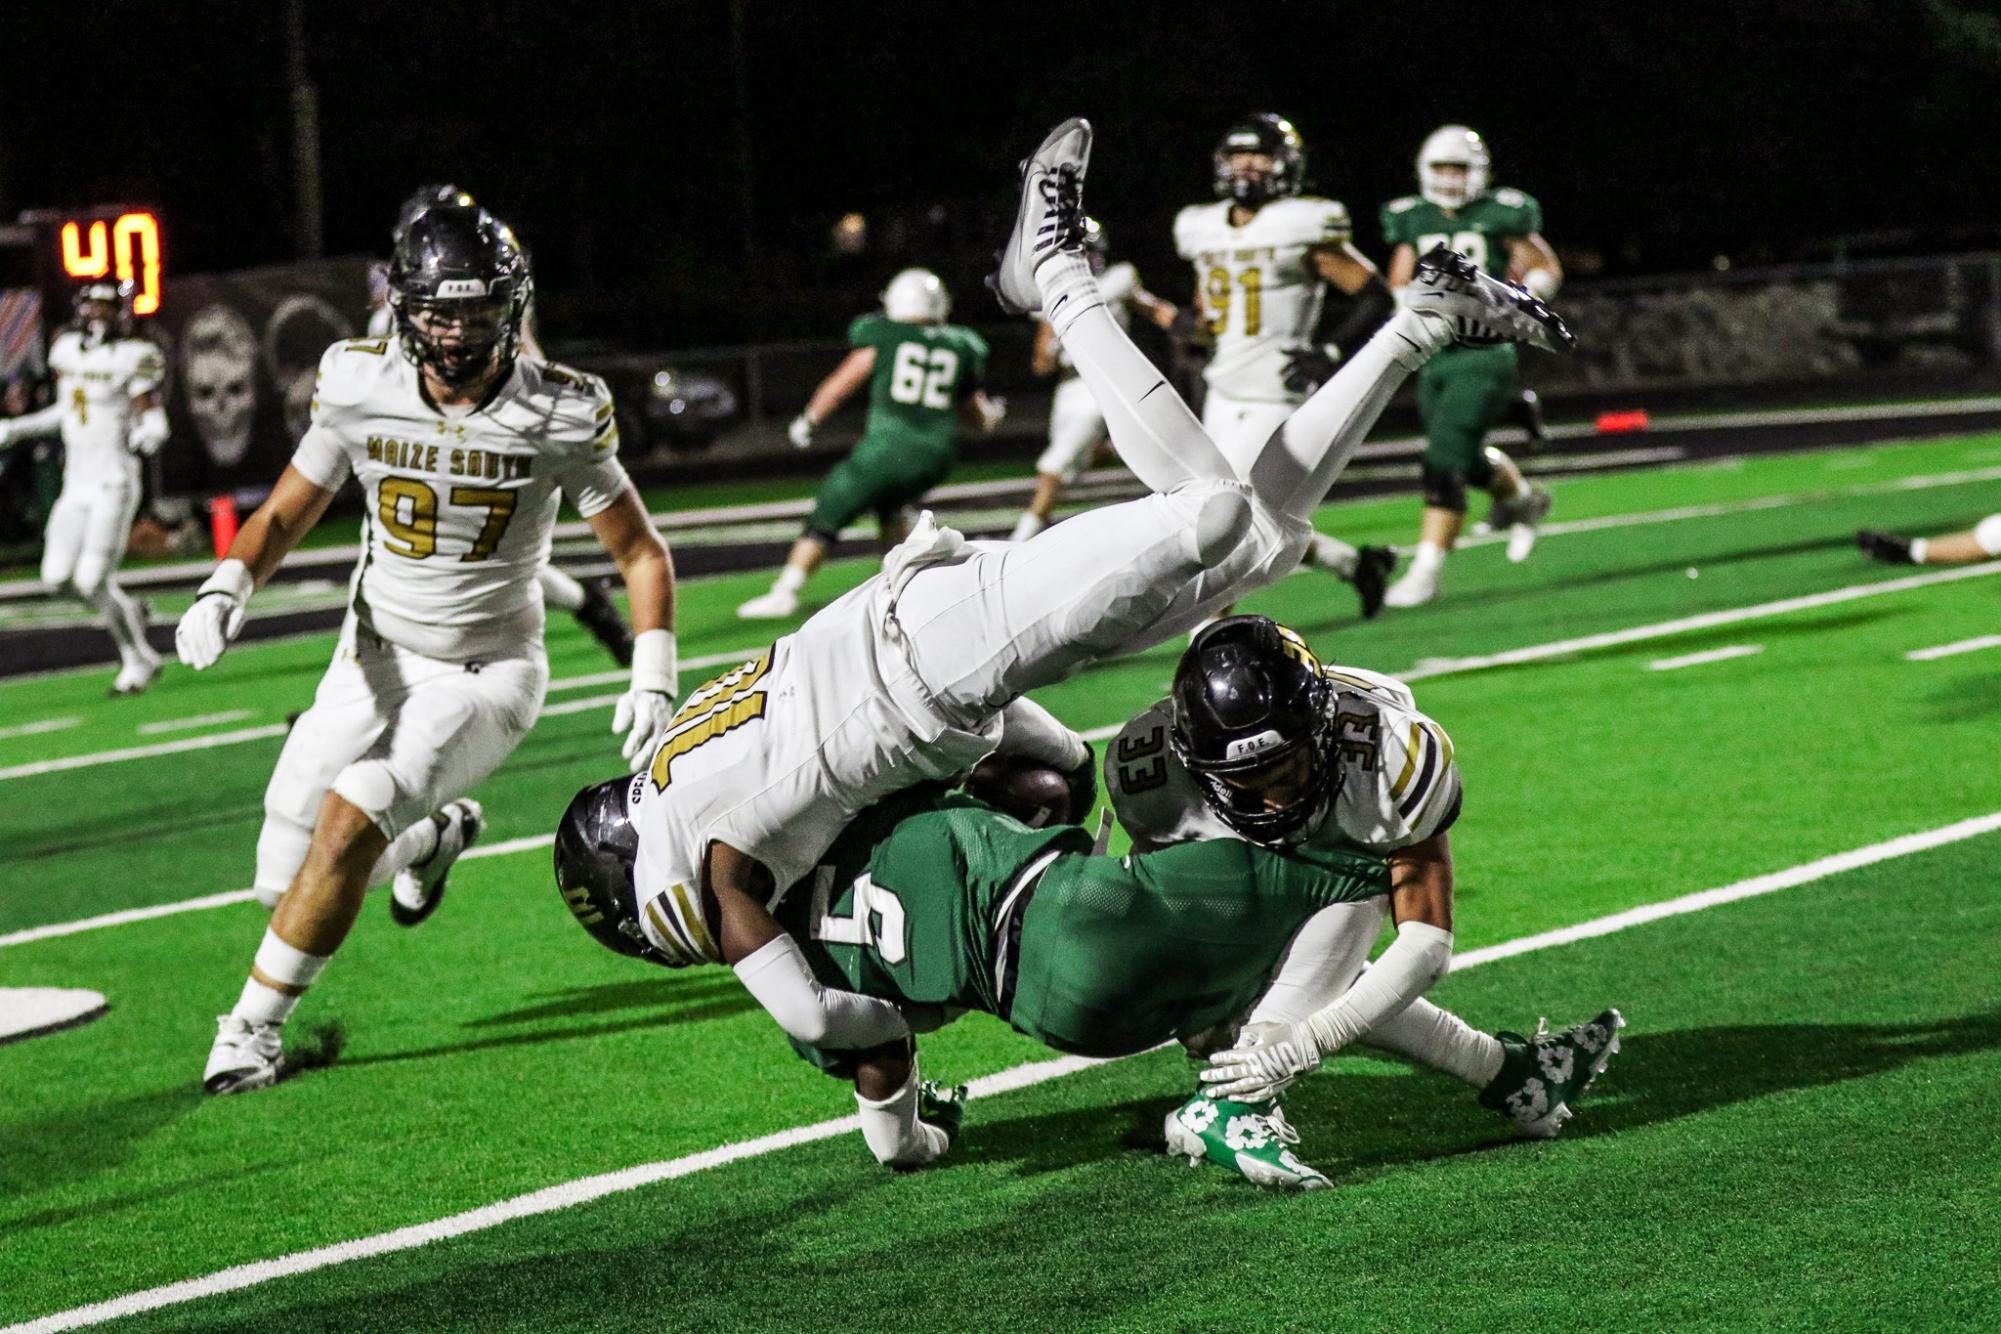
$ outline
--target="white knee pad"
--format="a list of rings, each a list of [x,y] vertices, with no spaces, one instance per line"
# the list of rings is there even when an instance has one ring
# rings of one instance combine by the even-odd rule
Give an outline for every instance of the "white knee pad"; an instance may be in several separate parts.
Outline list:
[[[86,555],[78,561],[70,578],[70,583],[78,595],[91,602],[101,610],[109,610],[112,604],[106,588],[107,566],[101,561]]]
[[[366,815],[386,837],[393,838],[399,830],[393,825],[392,812],[399,800],[399,785],[389,764],[382,759],[364,759],[346,766],[335,778],[330,790]]]
[[[1190,506],[1194,520],[1189,530],[1192,549],[1196,559],[1206,566],[1216,564],[1236,548],[1250,528],[1252,513],[1249,487],[1240,482],[1194,481],[1177,488],[1172,494]]]
[[[1974,539],[1981,549],[1990,556],[2001,556],[2001,513],[1983,519],[1973,530]]]
[[[256,871],[253,890],[258,902],[268,911],[273,909],[302,866],[310,844],[311,830],[268,810],[260,833],[256,853]]]

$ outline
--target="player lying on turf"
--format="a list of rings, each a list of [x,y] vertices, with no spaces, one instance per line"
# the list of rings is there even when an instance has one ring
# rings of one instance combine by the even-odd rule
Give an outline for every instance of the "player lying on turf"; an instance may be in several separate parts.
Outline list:
[[[1946,565],[1977,564],[2001,556],[2001,515],[1988,516],[1972,529],[1927,538],[1909,538],[1877,530],[1861,530],[1855,535],[1858,548],[1872,559],[1893,564]]]
[[[334,660],[287,739],[267,789],[254,886],[274,912],[236,1006],[221,1018],[203,1078],[206,1093],[224,1094],[267,1086],[284,1073],[281,1027],[351,930],[369,885],[392,881],[392,915],[411,926],[435,909],[453,862],[480,831],[482,811],[466,794],[505,760],[536,720],[549,679],[536,574],[545,562],[561,496],[566,493],[619,568],[631,597],[637,634],[630,689],[613,716],[629,762],[645,755],[670,716],[676,691],[672,563],[619,459],[612,400],[599,379],[518,355],[521,322],[532,290],[528,262],[502,223],[469,203],[430,208],[400,238],[390,277],[398,337],[338,342],[323,356],[310,427],[267,501],[250,518],[176,630],[180,659],[198,670],[213,666],[242,626],[247,600],[321,517],[349,476],[365,490],[366,541]]]
[[[1167,1119],[1167,1140],[1175,1151],[1232,1165],[1242,1160],[1226,1139],[1233,1124],[1267,1119],[1274,1139],[1294,1140],[1280,1113],[1276,1089],[1316,1062],[1317,1043],[1354,1038],[1454,1076],[1481,1090],[1481,1104],[1508,1115],[1525,1137],[1552,1138],[1571,1114],[1564,1082],[1535,1074],[1552,1063],[1587,1080],[1614,1050],[1583,1036],[1621,1026],[1616,1010],[1554,1037],[1482,1033],[1422,997],[1450,961],[1454,875],[1448,834],[1461,809],[1462,787],[1451,740],[1438,724],[1417,710],[1408,686],[1365,669],[1321,665],[1298,634],[1261,616],[1236,616],[1205,626],[1182,656],[1168,696],[1130,721],[1105,753],[1108,800],[1137,849],[1144,851],[1199,839],[1238,838],[1271,848],[1361,852],[1387,859],[1396,891],[1397,940],[1364,972],[1363,962],[1382,925],[1381,900],[1316,919],[1293,940],[1280,973],[1247,1018],[1245,1041],[1272,1049],[1242,1057],[1268,1077],[1239,1087],[1219,1115],[1212,1089],[1200,1091]],[[1301,1027],[1319,1012],[1341,1013],[1344,1026],[1314,1033]]]
[[[1022,695],[1103,657],[1183,634],[1213,608],[1292,570],[1313,531],[1305,519],[1399,382],[1433,350],[1463,336],[1525,338],[1556,347],[1568,336],[1546,307],[1444,252],[1420,266],[1416,297],[1283,426],[1241,479],[1104,307],[1081,243],[1088,124],[1059,125],[1025,164],[1022,203],[996,282],[1003,303],[1018,311],[1042,306],[1105,410],[1121,454],[1154,495],[1078,517],[1020,544],[971,544],[927,521],[886,558],[884,571],[823,610],[761,657],[697,690],[672,721],[641,781],[614,780],[581,793],[570,814],[632,810],[638,839],[627,860],[598,868],[632,892],[645,945],[675,965],[724,962],[791,1036],[815,1046],[865,1050],[909,1033],[894,1004],[820,986],[799,949],[765,908],[777,889],[800,880],[861,810],[902,787],[956,775],[997,747],[1076,774],[1090,764],[1088,747]]]

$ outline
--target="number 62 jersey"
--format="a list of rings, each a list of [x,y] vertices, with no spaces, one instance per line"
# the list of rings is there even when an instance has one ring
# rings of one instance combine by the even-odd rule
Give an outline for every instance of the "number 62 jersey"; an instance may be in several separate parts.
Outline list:
[[[335,491],[352,475],[365,492],[363,552],[351,586],[351,610],[358,624],[390,643],[428,657],[459,662],[538,652],[542,641],[543,609],[535,574],[546,559],[562,492],[586,519],[610,507],[629,483],[617,456],[618,438],[611,397],[601,379],[553,364],[521,357],[486,401],[472,409],[439,409],[422,392],[418,368],[392,338],[336,342],[322,357],[311,423],[291,462],[313,484]]]
[[[1321,671],[1335,688],[1326,705],[1335,722],[1338,782],[1329,815],[1306,841],[1312,847],[1357,850],[1384,855],[1447,830],[1458,816],[1463,792],[1451,742],[1444,729],[1416,709],[1410,689],[1395,679],[1359,668],[1326,665]],[[1130,721],[1106,750],[1104,768],[1108,800],[1139,851],[1200,838],[1242,838],[1207,805],[1201,786],[1177,758],[1169,741],[1170,703],[1163,699]]]

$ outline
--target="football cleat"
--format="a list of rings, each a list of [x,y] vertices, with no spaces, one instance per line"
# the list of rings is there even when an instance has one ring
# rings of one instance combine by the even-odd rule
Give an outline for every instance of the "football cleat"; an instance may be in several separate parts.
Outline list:
[[[162,670],[162,659],[156,654],[149,653],[144,657],[126,662],[121,668],[108,692],[112,696],[130,696],[142,693],[156,681]]]
[[[1399,580],[1388,588],[1382,599],[1382,606],[1399,609],[1407,609],[1425,605],[1436,597],[1440,583],[1440,569],[1413,565]]]
[[[1478,345],[1521,342],[1553,352],[1569,352],[1576,341],[1561,319],[1548,306],[1522,288],[1484,273],[1467,257],[1441,244],[1425,254],[1418,262],[1404,297],[1406,307],[1427,318],[1444,321],[1456,342]]]
[[[1548,489],[1530,481],[1524,492],[1505,499],[1496,498],[1492,503],[1487,521],[1490,531],[1509,530],[1506,552],[1509,562],[1520,563],[1526,559],[1536,544],[1539,524],[1548,515],[1553,499]]]
[[[1911,539],[1876,530],[1861,530],[1854,535],[1858,549],[1869,558],[1886,563],[1897,564],[1914,564]]]
[[[765,594],[740,604],[737,609],[739,619],[779,619],[794,615],[798,611],[799,597],[796,591],[774,588]]]
[[[1060,251],[1082,251],[1085,230],[1081,191],[1089,160],[1093,132],[1087,120],[1073,117],[1057,126],[1021,165],[1021,198],[1012,233],[998,257],[998,268],[987,280],[1003,309],[1011,314],[1030,314],[1041,310],[1041,295],[1034,278],[1037,267]]]
[[[946,1136],[948,1146],[955,1141],[962,1127],[968,1098],[967,1085],[947,1086],[933,1080],[923,1080],[919,1085],[918,1120],[942,1131]]]
[[[585,600],[572,615],[606,650],[621,667],[629,667],[632,659],[633,639],[630,628],[611,597],[607,578],[580,581]]]
[[[1356,568],[1349,580],[1353,585],[1361,601],[1361,613],[1364,620],[1374,618],[1383,607],[1389,577],[1397,564],[1398,554],[1395,548],[1382,546],[1365,546],[1358,549]]]
[[[392,919],[400,926],[415,926],[429,917],[441,902],[452,865],[478,838],[483,829],[483,810],[478,802],[466,797],[448,803],[430,817],[438,830],[436,847],[429,857],[397,871],[391,881],[390,908]]]
[[[229,1014],[218,1016],[218,1031],[206,1065],[202,1088],[205,1093],[213,1095],[236,1093],[266,1087],[278,1081],[286,1071],[282,1040],[282,1025],[275,1023],[251,1023]]]
[[[1479,1096],[1480,1105],[1507,1115],[1523,1138],[1554,1139],[1574,1113],[1574,1105],[1621,1047],[1619,1031],[1626,1023],[1618,1009],[1607,1009],[1592,1020],[1555,1034],[1548,1034],[1546,1020],[1539,1021],[1537,1033],[1528,1039],[1508,1032],[1496,1034],[1504,1050],[1503,1069]]]
[[[1198,1094],[1166,1116],[1164,1128],[1169,1154],[1187,1158],[1192,1167],[1206,1160],[1231,1169],[1258,1185],[1307,1190],[1331,1187],[1330,1179],[1298,1158],[1292,1148],[1299,1143],[1299,1134],[1285,1119],[1277,1098],[1258,1103],[1244,1103]]]

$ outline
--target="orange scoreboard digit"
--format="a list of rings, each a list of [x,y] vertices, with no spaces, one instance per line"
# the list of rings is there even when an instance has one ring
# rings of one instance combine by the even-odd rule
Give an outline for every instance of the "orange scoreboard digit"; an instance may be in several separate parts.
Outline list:
[[[59,249],[58,261],[64,277],[77,282],[112,275],[135,286],[134,313],[142,317],[155,313],[160,306],[162,257],[161,230],[157,217],[150,211],[138,210],[121,211],[93,210],[79,216],[60,219],[54,229]]]

